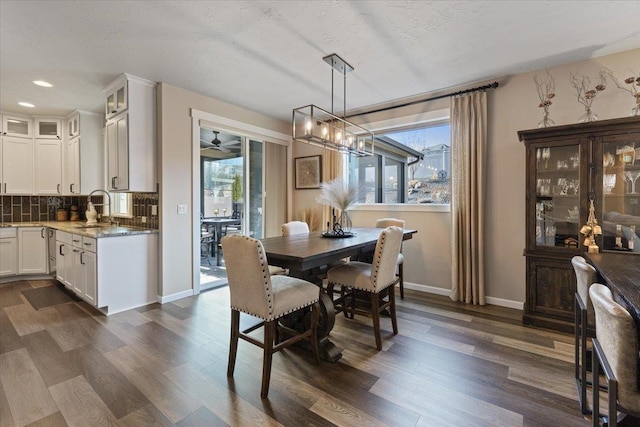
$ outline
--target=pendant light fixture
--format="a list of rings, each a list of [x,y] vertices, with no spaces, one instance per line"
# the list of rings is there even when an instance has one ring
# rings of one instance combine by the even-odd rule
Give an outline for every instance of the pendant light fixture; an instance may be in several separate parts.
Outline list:
[[[343,74],[344,101],[343,116],[346,115],[346,73],[355,69],[335,53],[322,58],[332,67],[331,113],[313,104],[293,109],[292,134],[294,141],[310,144],[360,157],[374,155],[374,134],[366,129],[334,114],[333,108],[334,92],[334,70]]]

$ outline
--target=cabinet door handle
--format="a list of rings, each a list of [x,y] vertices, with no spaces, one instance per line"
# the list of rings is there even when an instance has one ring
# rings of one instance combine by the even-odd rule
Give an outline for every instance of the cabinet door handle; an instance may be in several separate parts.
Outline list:
[[[71,194],[73,191],[73,184],[70,184],[70,190],[69,190]]]
[[[60,194],[61,192],[61,188],[60,190],[61,184],[57,184],[57,193]]]
[[[59,247],[59,255],[64,256],[63,250],[64,246],[64,244],[61,244]]]
[[[61,139],[59,135],[56,135],[57,139]]]
[[[85,243],[87,242],[83,243],[85,246],[91,246],[91,243]]]
[[[45,239],[43,238],[45,238],[44,232],[44,228],[41,228],[41,238]]]
[[[78,243],[81,241],[79,240],[72,239],[73,242]]]
[[[80,254],[80,264],[84,265],[83,256],[85,252],[83,250]]]

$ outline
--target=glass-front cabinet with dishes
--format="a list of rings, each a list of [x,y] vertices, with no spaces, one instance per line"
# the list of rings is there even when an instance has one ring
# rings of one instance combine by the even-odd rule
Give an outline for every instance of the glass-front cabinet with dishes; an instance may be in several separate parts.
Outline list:
[[[640,252],[640,169],[640,118],[627,118],[522,131],[517,134],[526,147],[526,218],[525,226],[526,296],[523,323],[572,332],[573,328],[573,311],[576,280],[571,261],[572,256],[583,254],[589,250],[584,227],[589,217],[589,208],[592,202],[595,209],[595,217],[603,233],[594,236],[600,251]],[[632,262],[640,262],[633,257]]]

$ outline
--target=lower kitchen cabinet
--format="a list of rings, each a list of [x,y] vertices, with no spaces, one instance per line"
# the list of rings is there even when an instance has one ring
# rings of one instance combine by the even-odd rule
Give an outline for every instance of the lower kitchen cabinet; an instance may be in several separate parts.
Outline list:
[[[46,227],[22,227],[18,229],[18,274],[22,275],[37,274],[44,274],[48,273],[47,237],[47,231]]]
[[[108,314],[112,314],[155,302],[157,298],[157,234],[142,234],[94,238],[69,233],[58,230],[56,234],[56,249],[57,279],[80,297]]]
[[[0,228],[0,261],[0,277],[16,275],[18,270],[18,257],[17,234],[15,228]]]

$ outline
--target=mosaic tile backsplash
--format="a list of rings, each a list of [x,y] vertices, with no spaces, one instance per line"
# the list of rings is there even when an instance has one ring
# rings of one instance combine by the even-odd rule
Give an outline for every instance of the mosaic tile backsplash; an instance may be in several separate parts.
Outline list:
[[[12,223],[46,221],[56,221],[58,208],[69,211],[72,205],[76,205],[80,214],[80,221],[86,221],[85,213],[87,202],[87,196],[14,196],[2,195],[0,199],[0,223]],[[133,226],[155,229],[159,228],[158,216],[152,216],[152,205],[158,205],[158,193],[132,193],[133,218],[115,218],[120,225]],[[94,204],[102,204],[102,195],[96,195],[91,197]],[[102,213],[102,206],[95,206],[98,213]],[[142,216],[146,216],[147,223],[142,223]],[[108,217],[104,217],[101,221],[107,221]]]

